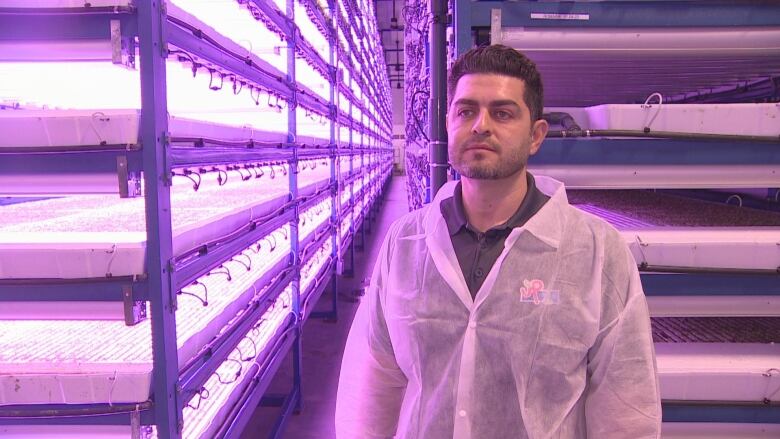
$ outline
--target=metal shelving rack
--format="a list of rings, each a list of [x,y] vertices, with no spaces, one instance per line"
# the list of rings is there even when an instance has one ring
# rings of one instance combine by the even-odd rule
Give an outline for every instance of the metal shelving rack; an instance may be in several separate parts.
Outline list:
[[[710,27],[743,28],[777,28],[780,24],[780,10],[776,3],[758,0],[735,3],[679,0],[659,1],[549,2],[521,1],[517,2],[453,0],[453,33],[448,44],[451,59],[478,44],[489,44],[494,33],[507,27],[531,30],[551,28],[562,29],[624,29],[649,27],[675,29]],[[733,166],[771,165],[780,167],[780,149],[777,141],[761,143],[735,140],[720,143],[702,140],[663,139],[547,138],[539,153],[530,160],[530,166],[543,165],[571,166],[605,164],[632,166],[643,165],[695,165],[699,164]],[[643,287],[647,296],[780,295],[780,277],[776,271],[691,272],[666,270],[640,266]],[[665,422],[721,422],[780,423],[780,406],[767,400],[765,404],[718,404],[664,401],[663,416]],[[569,90],[574,101],[576,93],[593,95],[593,90]],[[606,93],[601,101],[587,105],[609,103],[609,91],[601,90]],[[580,106],[573,103],[555,101],[555,106]]]
[[[344,272],[343,256],[354,251],[353,236],[364,232],[391,171],[389,84],[381,57],[377,58],[379,39],[373,17],[371,4],[362,0],[343,1],[287,0],[284,12],[272,1],[253,0],[236,2],[250,9],[257,20],[281,35],[287,45],[287,74],[257,58],[238,54],[210,39],[208,32],[171,17],[165,1],[142,1],[42,8],[0,6],[0,41],[89,40],[111,42],[117,56],[139,56],[142,97],[138,145],[97,145],[79,151],[47,147],[0,149],[0,173],[10,177],[22,171],[43,176],[64,171],[86,176],[107,172],[118,176],[120,195],[132,195],[132,179],[143,175],[147,239],[144,275],[66,280],[0,279],[0,301],[111,301],[124,303],[127,310],[136,310],[148,302],[151,310],[153,365],[151,399],[138,404],[22,405],[0,407],[0,425],[129,425],[135,438],[142,426],[154,426],[158,438],[180,438],[184,429],[183,410],[269,305],[267,299],[278,296],[287,284],[292,285],[292,320],[219,429],[216,437],[238,437],[264,396],[271,379],[290,349],[293,353],[294,381],[292,390],[282,398],[265,398],[284,406],[273,435],[281,435],[286,418],[301,407],[301,333],[308,316],[336,318],[337,274]],[[287,164],[290,199],[272,216],[241,229],[228,240],[185,257],[173,254],[170,186],[174,169],[261,162]],[[166,90],[166,60],[174,49],[224,75],[231,75],[286,102],[288,115],[287,141],[224,146],[206,139],[181,139],[170,136]],[[176,312],[178,291],[234,254],[284,224],[290,224],[291,261],[280,271],[262,278],[267,289],[242,316],[225,328],[222,335],[181,370],[177,366]],[[298,164],[309,159],[328,160],[331,168],[328,185],[311,194],[299,195]],[[304,209],[330,198],[331,216],[308,240],[299,240],[299,227]],[[304,59],[331,83],[328,102],[296,80],[296,59]],[[332,253],[321,266],[309,291],[301,291],[301,269],[307,261],[306,245],[319,249],[329,240]],[[323,59],[301,33],[294,17],[299,5],[329,42],[329,59]],[[318,115],[329,124],[329,141],[317,142],[298,136],[297,118],[301,111]],[[330,311],[315,313],[303,306],[316,303],[329,285],[333,293]],[[339,196],[359,181],[362,188],[350,194],[350,203],[342,210]],[[351,228],[345,239],[339,239],[339,225],[348,220]],[[347,158],[351,163],[345,176],[338,165]],[[338,38],[339,28],[347,38],[347,47]],[[364,209],[352,213],[359,204]]]

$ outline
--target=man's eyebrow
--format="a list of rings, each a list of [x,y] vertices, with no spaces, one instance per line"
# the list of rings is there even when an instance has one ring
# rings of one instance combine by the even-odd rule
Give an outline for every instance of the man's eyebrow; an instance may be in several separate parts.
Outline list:
[[[491,101],[489,104],[490,107],[496,107],[509,106],[520,107],[516,102],[512,100],[507,99],[505,100],[501,100]],[[478,106],[479,102],[475,100],[462,98],[453,102],[453,105]]]
[[[515,101],[506,99],[508,100],[501,100],[491,101],[489,105],[492,107],[510,106],[519,107],[519,106]]]
[[[453,102],[453,105],[478,106],[478,102],[474,100],[461,98]]]

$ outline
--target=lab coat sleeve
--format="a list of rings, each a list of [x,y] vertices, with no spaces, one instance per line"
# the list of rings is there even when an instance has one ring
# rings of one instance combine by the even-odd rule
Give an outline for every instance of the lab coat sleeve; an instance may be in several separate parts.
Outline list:
[[[653,342],[648,309],[635,262],[629,251],[625,248],[625,257],[619,257],[624,261],[606,265],[602,276],[603,300],[601,326],[596,342],[588,353],[588,380],[585,405],[588,438],[659,438],[661,425],[661,407]]]
[[[353,439],[392,438],[395,434],[398,423],[400,409],[407,382],[406,377],[399,368],[395,359],[383,311],[382,302],[386,283],[391,231],[387,236],[379,254],[368,289],[353,321],[346,345],[341,368],[335,414],[336,434],[337,439]]]

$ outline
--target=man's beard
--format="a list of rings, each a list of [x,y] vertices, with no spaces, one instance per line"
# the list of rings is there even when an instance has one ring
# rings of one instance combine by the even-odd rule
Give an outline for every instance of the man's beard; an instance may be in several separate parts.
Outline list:
[[[458,173],[467,178],[488,180],[501,179],[506,178],[521,172],[526,167],[528,158],[523,152],[527,150],[527,145],[523,145],[513,150],[506,156],[500,156],[498,162],[494,164],[479,160],[471,160],[466,164],[462,157],[469,152],[464,152],[459,159],[451,154],[451,165]],[[477,153],[480,154],[491,154],[489,153]]]

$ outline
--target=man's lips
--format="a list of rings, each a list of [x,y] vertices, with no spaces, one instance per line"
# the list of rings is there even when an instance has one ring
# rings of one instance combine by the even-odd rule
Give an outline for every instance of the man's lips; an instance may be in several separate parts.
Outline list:
[[[465,150],[468,151],[481,151],[481,150],[493,152],[495,151],[493,148],[486,144],[471,144],[473,145],[468,145]]]

